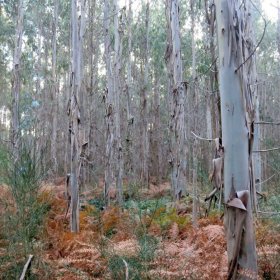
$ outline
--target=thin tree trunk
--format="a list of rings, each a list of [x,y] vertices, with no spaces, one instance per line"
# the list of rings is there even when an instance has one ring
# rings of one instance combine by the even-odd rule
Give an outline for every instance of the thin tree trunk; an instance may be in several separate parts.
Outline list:
[[[51,98],[52,102],[52,125],[51,146],[51,156],[53,172],[56,174],[58,169],[57,152],[57,115],[58,111],[57,94],[58,89],[57,78],[56,70],[57,54],[57,39],[58,17],[58,0],[54,0],[54,7],[53,24],[52,29],[53,27],[52,49],[52,94]]]
[[[278,16],[277,23],[277,45],[279,57],[280,55],[280,1],[278,0],[277,3]]]
[[[142,138],[141,142],[142,146],[142,163],[141,178],[145,186],[149,186],[149,143],[148,120],[147,121],[148,114],[148,99],[147,99],[149,84],[149,42],[150,16],[150,12],[149,1],[147,1],[146,7],[145,28],[146,32],[145,43],[144,69],[143,86],[141,90],[141,125],[142,129],[141,130]]]
[[[254,180],[256,185],[256,189],[259,193],[260,192],[262,191],[261,180],[262,180],[261,177],[262,170],[261,165],[261,153],[253,153],[253,159],[252,157],[254,172]],[[260,150],[260,141],[261,137],[260,132],[261,130],[259,125],[256,125],[254,129],[254,139],[253,150],[258,151],[256,150]],[[259,100],[257,96],[255,103],[256,101],[255,112],[255,122],[259,122],[260,121],[259,114]]]
[[[193,130],[196,131],[196,120],[198,116],[197,111],[197,96],[195,80],[196,76],[196,57],[195,36],[195,13],[194,9],[195,1],[191,0],[191,24],[192,46],[192,79],[193,83],[191,91],[192,99],[192,105],[195,109],[194,110],[193,126]],[[193,169],[193,199],[192,220],[193,224],[196,228],[197,224],[197,171],[198,161],[197,159],[198,153],[197,141],[195,137],[194,140],[192,149]]]
[[[90,29],[88,37],[90,47],[89,48],[89,54],[90,60],[89,58],[90,72],[90,79],[88,88],[89,104],[90,102],[89,111],[89,119],[90,125],[88,133],[88,150],[89,150],[88,154],[88,158],[90,162],[92,162],[96,153],[96,147],[95,143],[96,135],[96,121],[98,109],[97,103],[98,77],[98,63],[100,55],[99,42],[100,44],[100,38],[96,31],[98,27],[96,19],[96,0],[89,2],[89,17],[91,20],[90,25]],[[87,179],[89,183],[91,178],[90,175],[91,174],[90,169],[91,165],[87,164],[89,169],[87,175]],[[98,182],[98,179],[94,176],[97,174],[93,174],[93,179]]]
[[[256,250],[250,194],[251,179],[250,163],[249,160],[250,156],[252,132],[252,100],[248,90],[247,77],[243,68],[236,72],[236,69],[243,63],[245,56],[243,41],[246,24],[241,25],[241,23],[246,23],[250,14],[247,5],[247,1],[243,1],[243,6],[239,1],[223,0],[216,0],[217,24],[217,28],[219,52],[219,69],[222,121],[222,135],[224,150],[224,185],[225,201],[226,205],[225,210],[225,223],[229,269],[228,274],[228,279],[249,279],[248,274],[255,280],[257,277],[257,271]],[[238,23],[237,27],[234,23]],[[236,38],[240,38],[239,42]]]
[[[157,164],[156,162],[157,170],[157,184],[161,184],[162,176],[162,146],[161,131],[160,112],[160,96],[158,83],[156,78],[155,80],[154,93],[154,106],[155,110],[154,124],[155,138],[156,146],[155,144],[156,152],[156,158]]]
[[[170,88],[170,98],[171,110],[170,131],[171,136],[170,153],[170,158],[169,162],[171,166],[171,183],[174,199],[179,199],[186,191],[186,169],[187,165],[186,152],[186,141],[185,118],[185,105],[186,87],[183,78],[181,52],[180,26],[179,21],[179,5],[178,0],[166,0],[166,11],[168,27],[168,44],[166,52],[166,58],[169,70]]]
[[[77,45],[78,49],[77,68],[77,77],[78,93],[80,118],[79,121],[79,141],[80,151],[79,158],[82,153],[83,157],[79,159],[78,176],[79,184],[79,189],[83,188],[85,180],[84,158],[88,147],[88,141],[86,138],[86,120],[85,109],[87,105],[85,96],[84,73],[84,45],[85,23],[85,18],[86,0],[79,0],[79,8],[80,14],[78,18],[78,41]]]
[[[113,164],[113,144],[115,136],[114,133],[114,115],[115,111],[114,104],[113,82],[111,60],[111,55],[110,46],[111,42],[110,35],[110,4],[109,0],[104,0],[104,35],[105,33],[104,44],[105,46],[104,53],[106,68],[107,85],[105,97],[106,115],[106,137],[105,160],[105,172],[104,193],[104,197],[106,205],[110,205],[110,199],[109,194],[110,186],[112,182]]]
[[[133,164],[133,136],[134,118],[132,115],[131,101],[132,93],[132,65],[131,61],[132,43],[132,7],[131,9],[132,4],[132,0],[129,0],[128,19],[128,52],[127,69],[126,92],[126,103],[127,101],[126,108],[127,116],[126,139],[126,151],[127,155],[126,170],[128,177],[129,181],[133,181],[135,176],[134,173],[135,172]]]
[[[79,41],[77,11],[77,0],[71,0],[71,34],[72,38],[71,45],[72,49],[71,66],[70,93],[71,92],[69,113],[70,121],[70,125],[69,130],[70,134],[71,164],[70,166],[71,170],[71,175],[70,179],[71,185],[71,216],[70,220],[72,232],[79,232],[79,175],[80,153],[79,132],[80,134],[80,110],[79,87],[80,76],[79,65],[79,48],[78,43]]]
[[[20,136],[20,115],[19,110],[20,88],[21,84],[20,77],[20,66],[22,50],[23,25],[24,9],[23,4],[23,0],[19,0],[17,10],[17,20],[15,40],[15,45],[13,61],[12,78],[12,101],[11,134],[11,145],[13,156],[13,160],[16,162],[19,156]]]
[[[115,44],[114,49],[115,47],[114,68],[114,84],[115,118],[116,142],[116,156],[117,160],[116,167],[116,177],[117,197],[119,205],[122,205],[123,195],[122,183],[123,171],[123,155],[121,138],[120,109],[120,97],[122,89],[121,86],[121,73],[122,63],[121,59],[122,55],[122,47],[120,35],[119,17],[119,13],[118,0],[114,0],[114,26]]]

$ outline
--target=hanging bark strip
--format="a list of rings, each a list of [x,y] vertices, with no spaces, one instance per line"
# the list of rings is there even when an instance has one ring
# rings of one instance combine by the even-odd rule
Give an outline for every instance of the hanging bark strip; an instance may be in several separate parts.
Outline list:
[[[227,240],[227,245],[229,269],[228,279],[257,279],[257,267],[255,237],[254,233],[251,201],[255,194],[253,178],[251,155],[254,130],[254,114],[253,93],[250,88],[251,77],[249,77],[253,62],[252,57],[236,73],[236,69],[245,61],[253,47],[249,31],[250,27],[249,23],[251,14],[249,5],[247,1],[227,0],[216,0],[217,34],[218,38],[219,60],[219,76],[221,99],[222,125],[222,137],[224,149],[224,187],[225,201],[227,205],[225,208],[225,225]],[[240,208],[231,202],[236,198],[240,198],[245,207],[241,208],[244,212],[240,212]],[[241,199],[238,195],[239,192],[247,193],[246,201]]]
[[[171,166],[171,184],[174,198],[179,199],[186,191],[187,182],[186,181],[187,166],[186,147],[185,109],[186,84],[183,81],[183,75],[181,53],[180,25],[179,22],[179,1],[175,0],[166,0],[166,12],[168,28],[168,43],[165,57],[167,62],[169,78],[170,110],[171,114],[170,125],[170,135],[171,139],[170,148],[170,157],[169,162]]]

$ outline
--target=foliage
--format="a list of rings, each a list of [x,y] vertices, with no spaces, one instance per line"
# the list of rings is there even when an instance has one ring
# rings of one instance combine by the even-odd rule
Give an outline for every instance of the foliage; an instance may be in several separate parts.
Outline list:
[[[143,270],[143,266],[137,257],[126,258],[122,258],[117,255],[113,255],[109,260],[109,261],[108,265],[111,272],[112,278],[113,279],[120,280],[125,279],[125,271],[126,269],[125,262],[127,263],[129,271],[129,279],[139,280],[142,279],[141,272]]]
[[[11,162],[7,156],[6,169],[5,173],[7,177],[5,179],[8,186],[8,191],[10,194],[10,199],[6,199],[9,197],[3,197],[1,203],[5,206],[3,215],[1,217],[1,234],[6,245],[5,248],[6,251],[5,258],[1,260],[1,266],[4,270],[6,279],[15,279],[19,277],[19,273],[22,269],[23,264],[29,254],[38,252],[37,239],[42,226],[42,223],[45,215],[49,209],[48,201],[39,200],[39,181],[40,177],[37,173],[36,163],[32,157],[32,153],[27,148],[23,148],[20,152],[19,160],[15,162]],[[30,279],[34,279],[30,275]]]
[[[180,229],[184,228],[187,224],[190,224],[190,218],[189,218],[185,216],[180,216],[177,212],[175,208],[168,209],[164,208],[158,208],[154,216],[154,220],[153,221],[154,223],[159,225],[161,229],[161,230],[165,231],[169,229],[170,228],[172,224],[176,223]]]
[[[114,254],[111,256],[107,254],[108,260],[108,266],[112,276],[112,279],[125,279],[125,272],[128,268],[129,279],[148,279],[148,266],[151,261],[155,258],[155,252],[158,247],[158,240],[154,237],[147,234],[142,235],[138,236],[138,240],[139,248],[137,251],[135,256],[121,256]]]

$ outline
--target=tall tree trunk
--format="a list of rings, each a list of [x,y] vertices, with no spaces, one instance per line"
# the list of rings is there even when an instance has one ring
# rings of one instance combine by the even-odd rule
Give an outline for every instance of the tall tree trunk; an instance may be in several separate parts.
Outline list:
[[[193,84],[191,89],[192,101],[192,105],[195,109],[194,108],[193,126],[193,130],[196,131],[196,122],[198,116],[197,111],[197,102],[196,79],[196,56],[195,35],[195,13],[194,9],[195,1],[191,0],[191,24],[192,46],[192,78]],[[192,149],[193,171],[193,177],[192,175],[193,183],[193,202],[192,217],[193,225],[197,227],[197,171],[198,161],[197,159],[198,153],[197,141],[195,137],[194,140]]]
[[[104,0],[104,32],[105,36],[104,41],[104,54],[106,67],[106,71],[107,83],[105,96],[106,116],[106,137],[105,160],[105,172],[104,193],[104,197],[106,205],[110,204],[110,199],[109,194],[110,186],[112,182],[113,164],[113,155],[114,131],[114,115],[115,111],[114,102],[113,81],[111,61],[111,53],[110,46],[111,42],[110,35],[110,0]]]
[[[122,78],[121,76],[122,60],[121,62],[122,54],[122,45],[120,35],[121,32],[119,22],[119,13],[118,0],[114,0],[114,27],[115,43],[114,50],[115,48],[114,67],[114,84],[115,118],[116,142],[116,156],[117,160],[116,165],[116,182],[118,202],[121,206],[123,198],[122,182],[123,172],[123,155],[121,138],[120,109],[120,96],[122,91],[121,82]]]
[[[155,79],[154,94],[154,121],[155,140],[156,146],[155,144],[156,152],[156,165],[157,171],[156,169],[157,179],[157,184],[161,184],[162,176],[163,175],[162,168],[162,147],[161,130],[160,111],[160,95],[158,81],[159,80]]]
[[[78,173],[79,177],[78,176],[79,182],[79,186],[80,190],[84,185],[85,179],[85,171],[84,164],[85,160],[84,160],[88,146],[88,139],[86,139],[86,121],[85,108],[88,104],[87,105],[85,95],[84,72],[84,45],[85,23],[85,18],[86,0],[79,0],[79,8],[80,14],[78,18],[78,41],[77,45],[78,49],[77,68],[77,76],[78,94],[80,114],[79,131],[79,142],[80,148]]]
[[[128,19],[128,53],[127,68],[126,91],[126,103],[127,101],[126,108],[127,117],[126,138],[126,152],[127,156],[126,165],[126,170],[128,177],[128,181],[133,181],[135,176],[135,172],[133,162],[133,136],[134,118],[132,114],[131,102],[132,94],[132,64],[131,60],[132,44],[132,7],[131,9],[132,4],[132,0],[129,0]]]
[[[71,3],[71,48],[72,52],[71,57],[71,67],[70,90],[70,96],[69,109],[68,113],[70,118],[70,124],[69,131],[71,136],[70,137],[71,162],[70,166],[71,172],[70,180],[71,184],[71,217],[70,221],[71,225],[71,232],[79,232],[79,175],[80,153],[80,141],[79,137],[80,129],[80,107],[79,84],[80,80],[79,59],[79,34],[77,12],[77,0],[72,0]]]
[[[144,67],[144,73],[143,86],[141,90],[141,133],[142,137],[141,141],[142,149],[142,158],[141,179],[145,186],[149,186],[149,143],[148,120],[148,98],[147,100],[149,85],[149,46],[150,12],[150,8],[148,0],[146,6],[145,29],[146,33],[145,42]]]
[[[220,111],[220,103],[217,85],[218,83],[218,79],[217,75],[218,73],[216,59],[215,36],[215,9],[214,0],[205,0],[205,11],[207,26],[208,24],[210,46],[211,64],[212,71],[211,69],[210,74],[210,94],[206,97],[209,104],[212,122],[211,125],[213,131],[211,136],[209,132],[208,138],[216,138],[220,137],[220,128],[221,130],[220,120],[221,116]]]
[[[186,192],[186,169],[187,165],[186,152],[186,141],[185,118],[185,111],[184,104],[185,106],[186,87],[183,81],[183,75],[181,53],[180,25],[179,22],[179,0],[166,0],[166,11],[168,27],[168,44],[166,52],[166,59],[168,64],[169,72],[171,114],[170,127],[171,140],[170,147],[170,158],[169,162],[171,166],[171,183],[174,199],[180,199],[181,195]]]
[[[11,149],[12,147],[13,160],[16,162],[19,156],[20,136],[20,115],[19,110],[20,88],[21,83],[20,78],[20,66],[22,50],[23,25],[24,9],[23,4],[23,0],[19,0],[17,8],[17,19],[15,39],[15,46],[13,59],[12,80],[12,102],[11,135]]]
[[[278,0],[277,3],[278,16],[277,23],[277,46],[279,57],[280,55],[280,1]]]
[[[89,162],[93,161],[96,154],[96,144],[95,140],[96,138],[97,126],[96,121],[98,109],[97,103],[98,97],[97,93],[98,89],[98,63],[100,56],[100,50],[99,46],[100,42],[100,37],[97,31],[98,27],[96,18],[97,12],[96,10],[97,6],[96,0],[94,0],[89,2],[89,8],[90,28],[88,36],[89,44],[89,52],[90,78],[87,93],[89,97],[89,104],[90,102],[89,111],[89,119],[90,125],[88,133],[88,156]],[[87,177],[89,182],[91,178],[98,182],[98,180],[93,173],[93,175],[93,179],[90,175],[92,174],[88,169]],[[92,165],[88,164],[88,168]]]
[[[244,62],[247,57],[246,44],[243,40],[248,35],[244,29],[250,15],[246,1],[216,0],[217,23],[217,27],[219,54],[219,71],[221,102],[222,124],[222,135],[224,150],[224,175],[225,211],[225,223],[229,269],[228,274],[228,279],[250,279],[257,279],[257,273],[256,249],[252,214],[251,201],[252,193],[250,192],[251,186],[250,156],[253,133],[252,98],[247,78],[248,73],[244,71],[245,67]]]
[[[57,124],[58,104],[57,97],[58,87],[56,70],[57,54],[57,39],[58,17],[58,0],[54,0],[54,9],[52,30],[53,34],[52,43],[52,94],[51,98],[52,102],[52,125],[51,146],[51,158],[53,171],[56,175],[58,169],[57,152]]]

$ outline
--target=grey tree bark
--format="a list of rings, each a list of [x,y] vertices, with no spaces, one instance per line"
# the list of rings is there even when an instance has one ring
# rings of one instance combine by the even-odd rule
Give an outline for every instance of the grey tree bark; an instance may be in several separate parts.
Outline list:
[[[17,8],[17,19],[15,39],[15,46],[13,59],[12,80],[12,105],[11,128],[11,144],[13,159],[16,162],[19,156],[20,136],[20,116],[19,109],[20,89],[21,85],[20,74],[20,68],[22,49],[23,25],[24,9],[23,4],[23,0],[19,0]]]
[[[120,111],[120,98],[122,90],[121,80],[122,80],[121,70],[122,68],[122,40],[120,35],[122,31],[119,22],[119,13],[120,13],[118,4],[118,0],[114,0],[114,11],[113,9],[114,17],[114,35],[115,39],[114,44],[114,49],[115,53],[114,58],[114,75],[113,84],[114,88],[115,116],[116,145],[115,148],[117,161],[116,164],[116,177],[117,197],[119,205],[122,205],[123,195],[122,179],[123,177],[123,154],[121,136]]]
[[[171,112],[170,127],[170,135],[171,139],[170,148],[170,157],[169,162],[171,166],[171,183],[174,199],[179,199],[186,191],[186,187],[187,183],[186,179],[187,165],[186,137],[185,118],[185,108],[184,108],[186,92],[186,86],[183,80],[183,74],[181,54],[180,23],[179,25],[179,0],[166,0],[166,10],[168,30],[168,43],[166,53],[166,57],[169,75],[170,91],[170,108]]]
[[[72,232],[79,232],[79,186],[80,164],[80,157],[81,149],[80,134],[81,114],[80,110],[81,106],[80,98],[81,92],[80,93],[81,85],[81,42],[81,31],[79,27],[81,28],[81,22],[79,23],[77,14],[78,10],[77,0],[71,0],[71,66],[70,91],[70,96],[68,112],[70,124],[69,127],[70,138],[71,162],[70,166],[71,172],[70,178],[71,190],[71,209],[70,224]],[[82,13],[80,19],[83,17]]]
[[[127,120],[126,129],[126,155],[127,153],[126,160],[126,170],[129,181],[133,181],[135,176],[135,168],[133,164],[133,133],[134,121],[134,117],[132,114],[131,102],[132,94],[132,63],[131,59],[132,45],[132,2],[133,1],[129,0],[128,17],[128,36],[128,45],[127,68],[126,91],[126,116]]]
[[[58,1],[56,0],[54,2],[54,12],[53,17],[52,32],[53,36],[52,41],[52,91],[51,95],[52,105],[52,125],[51,146],[51,152],[52,168],[54,173],[56,174],[58,169],[57,152],[57,124],[58,104],[57,97],[58,87],[56,70],[57,58],[57,39],[58,17]]]
[[[254,176],[254,180],[256,187],[257,192],[262,192],[262,186],[261,182],[262,178],[261,176],[262,172],[262,168],[261,153],[253,153],[252,156],[253,166]],[[261,130],[259,125],[254,126],[254,136],[253,151],[256,151],[260,150],[260,149]],[[259,122],[260,121],[259,112],[260,111],[259,104],[259,99],[260,98],[256,97],[255,104],[255,122]]]
[[[111,51],[110,26],[110,0],[104,0],[104,46],[104,56],[106,68],[106,74],[107,82],[105,95],[106,117],[105,121],[106,129],[106,133],[105,162],[105,167],[104,190],[104,197],[106,205],[110,204],[109,190],[112,182],[113,174],[113,158],[114,154],[113,145],[115,136],[114,131],[114,117],[115,111],[114,102],[113,81],[113,77],[111,61]]]
[[[141,163],[142,167],[141,168],[141,179],[145,186],[149,186],[149,143],[148,120],[148,101],[147,96],[148,98],[149,82],[149,43],[150,15],[150,11],[149,0],[148,0],[146,4],[145,25],[145,48],[144,61],[143,85],[141,89],[141,139],[142,154]]]
[[[253,108],[252,97],[244,62],[247,57],[247,42],[245,41],[248,35],[245,28],[251,13],[246,1],[220,0],[216,0],[217,29],[219,56],[219,83],[221,98],[222,128],[222,140],[224,148],[224,181],[225,211],[225,225],[227,241],[228,262],[229,266],[228,275],[228,279],[257,279],[257,271],[256,248],[253,221],[251,201],[252,194],[251,189],[252,173],[250,169],[250,157],[253,132]]]

